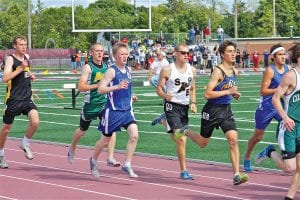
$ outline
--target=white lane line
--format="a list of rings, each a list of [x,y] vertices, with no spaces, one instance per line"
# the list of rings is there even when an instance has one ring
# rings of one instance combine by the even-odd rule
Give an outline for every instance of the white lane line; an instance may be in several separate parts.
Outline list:
[[[86,192],[96,194],[112,197],[122,199],[131,200],[135,200],[135,199],[122,196],[115,195],[111,194],[105,193],[89,190],[79,188],[57,184],[41,181],[34,180],[30,179],[22,178],[13,176],[9,176],[1,174],[0,175],[1,176],[7,178],[15,179],[17,180],[30,182],[42,184],[58,187],[63,188],[70,189],[78,191]],[[46,168],[48,168],[47,166]]]

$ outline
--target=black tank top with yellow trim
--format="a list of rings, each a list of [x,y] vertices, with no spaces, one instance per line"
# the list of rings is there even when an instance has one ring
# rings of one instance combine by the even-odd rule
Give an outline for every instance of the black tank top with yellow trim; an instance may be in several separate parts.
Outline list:
[[[30,70],[30,66],[28,58],[24,55],[24,60],[27,60],[28,62],[28,67],[24,68],[26,69],[20,73],[15,77],[11,80],[8,81],[7,87],[7,91],[6,100],[8,99],[21,100],[27,100],[31,99],[32,94],[31,87],[31,80],[29,74]],[[14,71],[19,67],[21,67],[22,63],[23,62],[19,60],[12,55],[10,55],[13,59],[13,63],[12,70]]]

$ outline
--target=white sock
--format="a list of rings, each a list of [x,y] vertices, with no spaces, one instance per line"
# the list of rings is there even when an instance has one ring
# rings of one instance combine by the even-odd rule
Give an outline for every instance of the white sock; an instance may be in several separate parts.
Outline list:
[[[29,143],[30,139],[29,139],[25,136],[24,135],[22,142],[23,147],[24,146],[29,145]]]
[[[4,156],[4,149],[0,149],[0,156]]]
[[[239,175],[239,172],[236,172],[234,175],[234,176]]]
[[[124,164],[124,166],[129,167],[131,166],[131,162],[127,161],[125,161]]]
[[[93,164],[97,164],[97,160],[94,160],[92,157],[92,160]]]

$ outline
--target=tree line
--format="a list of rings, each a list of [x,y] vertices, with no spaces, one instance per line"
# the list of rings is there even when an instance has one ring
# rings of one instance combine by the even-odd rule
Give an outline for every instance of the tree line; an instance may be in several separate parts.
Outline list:
[[[179,0],[168,0],[165,4],[161,4],[156,6],[152,6],[152,32],[177,33],[187,33],[191,27],[198,25],[201,29],[208,25],[209,18],[211,23],[211,31],[216,32],[217,27],[221,24],[226,34],[234,37],[234,6],[228,9],[221,1],[215,0],[213,4],[207,3],[211,1]],[[46,8],[40,0],[38,0],[36,5],[30,4],[31,29],[32,37],[32,48],[44,48],[46,41],[50,38],[55,41],[55,48],[66,48],[87,49],[90,44],[96,41],[97,33],[76,33],[72,32],[71,6],[57,7]],[[148,29],[148,8],[144,6],[136,6],[129,4],[124,0],[100,0],[85,7],[76,5],[75,14],[76,29]],[[241,0],[237,3],[238,15],[238,38],[266,37],[271,37],[273,34],[273,7],[272,0],[259,0],[256,10],[250,9],[249,2]],[[28,3],[31,0],[0,0],[0,49],[8,49],[12,47],[12,38],[19,34],[27,35],[28,31]],[[275,7],[276,15],[276,24],[277,36],[288,37],[291,35],[291,26],[294,36],[300,36],[300,0],[286,0],[284,1],[276,1]]]

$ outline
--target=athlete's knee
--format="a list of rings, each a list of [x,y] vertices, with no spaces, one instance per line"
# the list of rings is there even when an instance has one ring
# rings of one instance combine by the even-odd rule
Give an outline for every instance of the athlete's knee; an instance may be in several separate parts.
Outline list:
[[[208,141],[202,141],[204,142],[200,142],[199,145],[200,148],[204,148],[208,145]]]
[[[3,134],[8,135],[9,132],[11,128],[11,125],[9,124],[3,124],[1,132]]]
[[[138,133],[130,133],[129,136],[129,141],[132,143],[137,143],[139,137]]]
[[[238,141],[237,138],[229,138],[227,141],[230,147],[233,147],[238,145]]]
[[[292,173],[296,171],[296,167],[294,166],[284,166],[283,171],[286,173]]]

